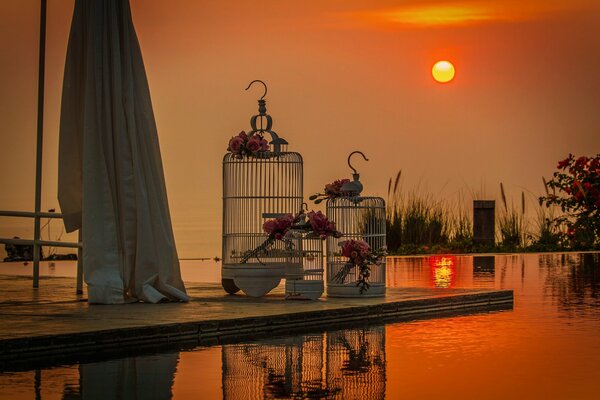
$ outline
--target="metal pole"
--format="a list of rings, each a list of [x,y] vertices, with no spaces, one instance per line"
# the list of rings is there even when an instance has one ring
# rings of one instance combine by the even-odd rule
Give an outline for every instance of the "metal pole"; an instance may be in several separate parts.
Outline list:
[[[77,294],[83,294],[83,251],[81,246],[78,247],[77,268],[76,293]],[[82,230],[80,227],[78,237],[78,241],[81,245],[82,241]]]
[[[41,0],[40,25],[39,59],[38,78],[38,102],[37,125],[36,171],[35,194],[35,211],[36,215],[34,219],[34,234],[33,277],[33,288],[39,288],[39,270],[40,252],[41,248],[39,241],[41,238],[41,230],[40,228],[41,222],[39,214],[41,210],[42,163],[43,139],[44,92],[45,64],[46,25],[46,18],[47,0]]]

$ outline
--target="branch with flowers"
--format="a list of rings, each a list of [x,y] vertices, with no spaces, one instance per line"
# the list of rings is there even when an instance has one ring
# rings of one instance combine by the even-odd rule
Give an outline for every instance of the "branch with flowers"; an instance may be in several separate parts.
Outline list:
[[[268,220],[263,225],[263,231],[269,235],[263,243],[254,249],[246,252],[242,255],[240,263],[245,264],[250,258],[255,258],[261,263],[259,256],[269,251],[277,240],[284,241],[288,246],[292,247],[291,239],[289,239],[288,234],[293,231],[309,236],[315,237],[323,240],[328,237],[340,238],[343,234],[336,230],[335,223],[328,220],[326,216],[320,211],[316,212],[312,211],[305,213],[302,211],[295,215],[289,213],[277,218]]]
[[[245,156],[256,156],[260,152],[265,152],[269,150],[269,145],[262,135],[258,133],[248,135],[242,130],[238,135],[231,138],[229,142],[227,150],[235,155],[237,158],[241,159]]]
[[[314,201],[315,204],[320,204],[324,200],[338,197],[342,195],[341,189],[343,185],[351,181],[348,179],[340,179],[325,185],[323,193],[318,193],[310,196],[308,200]]]
[[[377,250],[373,250],[367,242],[363,240],[355,240],[353,239],[342,242],[342,256],[348,257],[348,261],[333,278],[334,282],[342,283],[355,267],[359,269],[359,275],[355,285],[360,288],[360,294],[364,293],[370,288],[369,280],[371,273],[371,265],[382,265],[388,250],[385,246]]]
[[[570,153],[567,158],[559,162],[557,166],[558,171],[553,173],[553,178],[544,184],[553,192],[547,191],[547,195],[539,199],[540,205],[545,204],[547,208],[553,205],[558,205],[564,214],[553,221],[557,226],[566,226],[566,232],[565,237],[571,246],[588,248],[600,244],[600,153],[593,157],[582,156],[577,158]]]

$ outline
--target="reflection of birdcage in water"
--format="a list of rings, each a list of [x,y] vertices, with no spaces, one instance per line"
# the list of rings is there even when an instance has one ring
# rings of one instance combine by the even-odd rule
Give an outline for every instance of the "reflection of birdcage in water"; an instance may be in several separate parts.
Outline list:
[[[341,196],[328,199],[326,207],[328,219],[336,223],[336,229],[344,234],[341,238],[328,237],[327,242],[327,296],[332,297],[366,297],[385,296],[386,273],[385,258],[384,256],[381,264],[374,264],[370,266],[369,287],[362,295],[356,283],[359,277],[359,268],[354,266],[342,280],[335,279],[348,262],[348,258],[342,255],[342,242],[349,240],[363,240],[368,243],[371,249],[378,250],[386,247],[386,219],[385,200],[379,197],[364,197],[360,195],[362,188],[357,171],[350,165],[350,159],[353,154],[357,153],[366,158],[361,152],[352,152],[348,158],[348,163],[354,172],[352,181],[343,185],[341,189]]]
[[[303,194],[303,161],[300,153],[286,152],[287,142],[271,130],[273,120],[266,112],[265,100],[261,98],[259,102],[259,114],[251,118],[252,131],[247,135],[270,133],[272,139],[268,151],[259,151],[251,155],[245,155],[241,158],[232,153],[225,154],[223,161],[223,210],[222,281],[224,289],[229,293],[234,293],[241,289],[250,296],[262,296],[277,286],[284,275],[288,254],[283,241],[277,241],[266,249],[261,250],[260,246],[267,240],[268,236],[263,230],[263,223],[268,219],[290,213],[295,214],[301,209]],[[253,256],[248,255],[254,251]]]
[[[380,326],[361,329],[341,330],[327,333],[326,360],[326,387],[336,387],[340,392],[340,397],[346,399],[384,399],[386,387],[385,334],[385,326]]]
[[[323,277],[324,273],[323,260],[323,241],[320,237],[302,232],[290,230],[285,239],[289,245],[290,252],[285,272],[286,281],[285,290],[287,299],[309,299],[314,300],[320,298],[324,290],[324,282]]]
[[[222,349],[222,359],[223,399],[229,399],[300,398],[328,398],[330,391],[324,385],[325,380],[323,375],[324,343],[323,333],[313,335],[304,335],[247,344],[224,345]]]

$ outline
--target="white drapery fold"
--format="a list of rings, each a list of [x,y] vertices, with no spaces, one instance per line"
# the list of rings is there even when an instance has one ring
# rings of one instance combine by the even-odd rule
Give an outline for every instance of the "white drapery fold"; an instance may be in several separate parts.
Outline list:
[[[76,0],[68,46],[64,77],[60,125],[58,197],[67,231],[82,230],[84,276],[87,284],[89,303],[114,304],[140,300],[153,303],[167,300],[184,301],[189,300],[182,281],[169,211],[158,137],[142,55],[134,28],[128,0]]]

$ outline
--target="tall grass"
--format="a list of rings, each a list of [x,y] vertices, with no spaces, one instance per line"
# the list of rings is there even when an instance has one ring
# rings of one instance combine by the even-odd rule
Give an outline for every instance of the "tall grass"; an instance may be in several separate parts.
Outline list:
[[[503,183],[500,183],[500,189],[502,204],[502,206],[497,214],[498,228],[499,244],[506,249],[513,250],[525,246],[526,242],[525,209],[525,201],[524,192],[521,193],[521,205],[520,210],[511,202],[509,207]]]
[[[388,248],[392,251],[409,250],[421,246],[427,247],[448,245],[453,239],[472,240],[472,230],[470,221],[466,213],[460,212],[455,216],[446,200],[436,200],[432,195],[421,193],[418,189],[407,193],[403,192],[401,183],[402,171],[398,171],[394,179],[390,178],[388,184],[388,195],[386,220]]]
[[[417,189],[403,191],[401,170],[395,176],[389,179],[388,186],[386,218],[387,244],[391,252],[405,253],[435,251],[459,251],[463,252],[496,250],[505,251],[512,251],[528,249],[538,251],[550,251],[560,249],[560,239],[561,229],[553,223],[557,211],[553,208],[546,208],[536,203],[535,212],[530,212],[536,218],[529,217],[525,192],[521,191],[517,205],[508,197],[504,185],[500,183],[500,199],[497,203],[496,214],[496,248],[476,247],[473,242],[472,203],[465,198],[460,191],[457,199],[451,200],[444,197],[438,199]],[[479,190],[470,192],[471,200],[489,198],[483,186]]]

